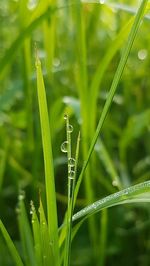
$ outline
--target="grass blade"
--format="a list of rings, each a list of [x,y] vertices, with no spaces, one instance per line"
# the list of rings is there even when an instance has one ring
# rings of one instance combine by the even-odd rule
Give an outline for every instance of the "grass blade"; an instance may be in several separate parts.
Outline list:
[[[36,265],[38,266],[42,266],[42,249],[41,240],[41,236],[39,232],[40,232],[40,226],[37,214],[35,208],[33,204],[33,202],[31,202],[31,209],[30,214],[32,214],[32,226],[34,241],[34,245],[36,261]]]
[[[74,221],[82,217],[84,217],[86,218],[102,210],[103,209],[111,207],[117,205],[129,203],[149,202],[150,202],[150,180],[148,181],[147,181],[125,189],[118,192],[110,195],[102,199],[97,201],[90,205],[84,208],[80,211],[76,213],[73,217],[73,221]]]
[[[78,161],[79,151],[80,135],[80,131],[77,140],[76,150],[75,161],[72,157],[73,162],[74,160],[74,165],[73,165],[70,164],[70,158],[68,156],[68,199],[67,218],[67,223],[66,236],[65,251],[64,262],[64,266],[66,266],[70,265],[71,246],[72,228],[72,218],[74,207],[74,193],[76,180],[77,170]],[[71,145],[71,137],[69,133],[67,133],[67,136],[68,146]],[[69,120],[69,119],[67,119],[67,130],[68,132]],[[74,167],[74,171],[70,170],[72,169],[72,166]],[[70,157],[71,155],[71,147],[70,149]],[[70,176],[70,172],[74,173],[72,174]],[[68,154],[69,156],[69,151]]]
[[[25,263],[30,266],[34,266],[36,265],[35,260],[34,247],[32,234],[28,218],[24,202],[24,191],[21,191],[19,196],[18,211],[19,209],[18,218],[19,226],[21,238],[23,250]]]
[[[4,238],[6,242],[11,255],[14,261],[15,265],[19,266],[23,266],[24,265],[21,259],[21,257],[20,257],[16,248],[8,233],[1,220],[0,221],[0,229]]]
[[[45,173],[46,193],[47,207],[48,223],[48,227],[50,236],[50,240],[52,244],[52,246],[54,257],[54,261],[55,261],[54,265],[59,265],[59,260],[58,239],[58,232],[57,217],[56,196],[55,190],[54,171],[53,159],[52,150],[51,137],[48,112],[46,97],[44,82],[41,67],[41,63],[38,57],[36,57],[37,82],[38,99],[39,105],[40,119],[41,125],[42,141],[43,147],[44,161]]]
[[[41,243],[42,259],[43,264],[41,265],[45,266],[49,265],[50,266],[57,265],[55,264],[54,263],[54,259],[52,253],[52,243],[49,237],[49,233],[47,223],[45,216],[44,210],[43,207],[41,199],[40,202],[40,206],[39,210],[40,214],[40,229]]]

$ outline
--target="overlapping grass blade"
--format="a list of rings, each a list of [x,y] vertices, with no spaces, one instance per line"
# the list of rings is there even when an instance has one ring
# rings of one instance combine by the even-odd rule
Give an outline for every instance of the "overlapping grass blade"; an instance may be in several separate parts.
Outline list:
[[[42,247],[41,238],[40,229],[40,225],[37,214],[35,208],[33,204],[33,202],[31,202],[31,209],[30,213],[32,214],[32,226],[34,242],[35,255],[36,261],[36,265],[38,266],[42,266]]]
[[[125,189],[118,192],[110,195],[100,200],[95,202],[88,206],[84,208],[80,211],[76,213],[73,217],[73,221],[77,220],[77,219],[85,217],[86,218],[102,210],[103,209],[111,207],[117,205],[131,203],[137,203],[141,202],[143,203],[150,202],[150,180],[148,181],[147,181]]]
[[[45,173],[46,193],[47,207],[48,225],[50,240],[52,244],[52,248],[54,257],[54,263],[55,265],[59,265],[59,260],[58,239],[58,232],[57,217],[56,196],[55,188],[54,173],[53,157],[52,152],[51,136],[49,122],[48,110],[47,105],[45,89],[43,77],[41,67],[41,63],[38,57],[39,56],[36,56],[36,60],[37,80],[37,84],[38,98],[40,117],[41,126],[42,140],[43,147],[44,161]]]
[[[24,265],[20,256],[13,242],[8,233],[1,220],[0,221],[0,229],[5,240],[8,247],[9,251],[11,255],[15,265],[18,266],[22,266]]]
[[[41,243],[42,261],[42,265],[45,266],[49,265],[50,266],[57,265],[54,262],[54,258],[52,249],[53,245],[53,244],[50,239],[49,234],[49,232],[45,215],[41,199],[40,201],[40,206],[39,210],[40,214],[40,229],[39,233],[41,237]]]
[[[22,191],[19,196],[19,201],[18,212],[19,210],[18,217],[19,227],[21,238],[22,245],[23,249],[25,263],[30,266],[36,266],[35,256],[34,249],[33,238],[30,225],[26,211],[24,201],[24,195],[23,191]]]
[[[98,125],[95,133],[88,153],[87,158],[84,164],[80,175],[77,184],[75,194],[75,198],[77,197],[78,191],[85,171],[92,153],[97,140],[102,128],[104,122],[106,118],[107,114],[109,110],[115,93],[120,80],[127,61],[131,49],[137,33],[138,29],[143,18],[143,17],[146,7],[148,0],[143,0],[139,8],[136,16],[135,17],[134,22],[128,37],[127,43],[122,54],[122,56],[119,64],[114,77],[108,96],[98,123]]]

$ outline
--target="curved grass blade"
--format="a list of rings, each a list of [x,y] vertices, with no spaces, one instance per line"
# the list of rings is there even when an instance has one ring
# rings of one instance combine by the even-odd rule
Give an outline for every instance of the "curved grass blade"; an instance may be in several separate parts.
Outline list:
[[[41,63],[37,55],[36,57],[36,62],[37,78],[37,82],[38,100],[39,104],[40,120],[41,124],[42,142],[43,146],[44,162],[45,171],[46,193],[47,207],[48,223],[48,227],[50,236],[50,240],[52,244],[52,246],[54,257],[54,261],[55,261],[54,265],[59,265],[59,260],[58,239],[58,227],[57,216],[56,195],[55,189],[54,172],[53,157],[52,153],[51,134],[50,130],[49,121],[48,111],[46,97],[44,82],[41,67]]]
[[[1,220],[0,221],[0,229],[5,240],[11,255],[16,266],[24,266],[24,265],[15,246],[8,233],[6,229]]]
[[[86,218],[102,210],[103,209],[111,207],[117,205],[129,203],[149,202],[150,202],[150,180],[148,181],[147,181],[125,189],[118,192],[110,195],[104,198],[99,200],[84,208],[80,211],[73,215],[73,221],[77,220],[77,219],[85,217]]]
[[[108,97],[106,101],[101,115],[99,120],[98,125],[93,138],[92,141],[87,157],[82,169],[76,186],[75,193],[75,201],[82,181],[83,175],[87,167],[90,158],[97,140],[100,133],[110,107],[113,100],[113,98],[117,89],[117,87],[122,76],[123,71],[125,67],[131,49],[137,33],[139,27],[144,15],[148,0],[143,0],[139,8],[130,32],[129,35],[126,46],[125,47],[119,64],[117,69],[109,92]]]

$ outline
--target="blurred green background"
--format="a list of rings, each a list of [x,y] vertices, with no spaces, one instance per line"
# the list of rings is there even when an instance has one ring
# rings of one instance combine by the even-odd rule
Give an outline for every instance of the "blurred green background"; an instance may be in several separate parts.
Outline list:
[[[74,151],[78,131],[81,130],[81,141],[79,167],[79,171],[84,161],[105,101],[125,43],[129,29],[129,24],[140,1],[129,0],[111,1],[102,4],[87,0],[82,3],[78,0],[74,1],[64,0],[0,0],[0,7],[0,216],[12,238],[19,248],[20,244],[17,223],[16,211],[19,189],[24,189],[26,194],[26,204],[29,214],[30,210],[30,200],[32,199],[38,208],[38,194],[40,189],[44,196],[44,169],[39,118],[36,88],[35,61],[35,53],[34,49],[36,41],[42,65],[47,95],[52,139],[58,207],[59,225],[61,224],[66,209],[67,181],[67,161],[60,149],[61,144],[65,139],[65,125],[63,117],[65,113],[69,114],[71,123],[74,128],[72,135],[72,145]],[[138,33],[111,108],[103,128],[100,142],[96,145],[95,150],[86,173],[88,181],[82,183],[76,210],[95,200],[126,187],[150,179],[150,80],[149,76],[150,62],[150,39],[149,35],[150,17],[144,19]],[[117,207],[110,209],[105,213],[97,214],[90,223],[85,222],[73,242],[72,251],[72,265],[85,265],[93,266],[93,253],[97,252],[96,256],[103,258],[98,265],[146,266],[150,265],[150,209],[148,204],[144,205]],[[0,265],[12,265],[3,240],[0,234]],[[102,237],[104,231],[104,240]]]

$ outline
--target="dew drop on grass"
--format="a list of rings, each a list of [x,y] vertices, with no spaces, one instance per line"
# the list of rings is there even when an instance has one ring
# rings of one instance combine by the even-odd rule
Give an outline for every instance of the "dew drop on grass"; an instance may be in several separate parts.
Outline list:
[[[67,130],[70,134],[71,133],[73,132],[73,126],[69,124]]]
[[[61,151],[65,153],[69,152],[68,151],[68,141],[64,141],[61,146]]]
[[[68,115],[66,113],[64,116],[64,120],[67,120],[68,119]]]
[[[99,0],[100,4],[104,4],[105,2],[105,0],[100,0],[100,2]]]
[[[69,158],[68,160],[68,164],[70,167],[74,167],[75,165],[75,159],[73,158]]]
[[[123,193],[126,195],[129,193],[127,190]]]
[[[116,187],[118,186],[118,181],[117,180],[113,180],[112,183],[113,186]]]
[[[139,50],[138,53],[138,58],[141,60],[145,60],[147,57],[148,53],[146,49],[141,49],[143,50]]]
[[[25,196],[25,192],[23,191],[21,191],[18,197],[19,202],[20,201],[24,200]]]
[[[70,179],[74,179],[74,177],[75,171],[71,170],[70,172],[69,170],[68,177]]]

